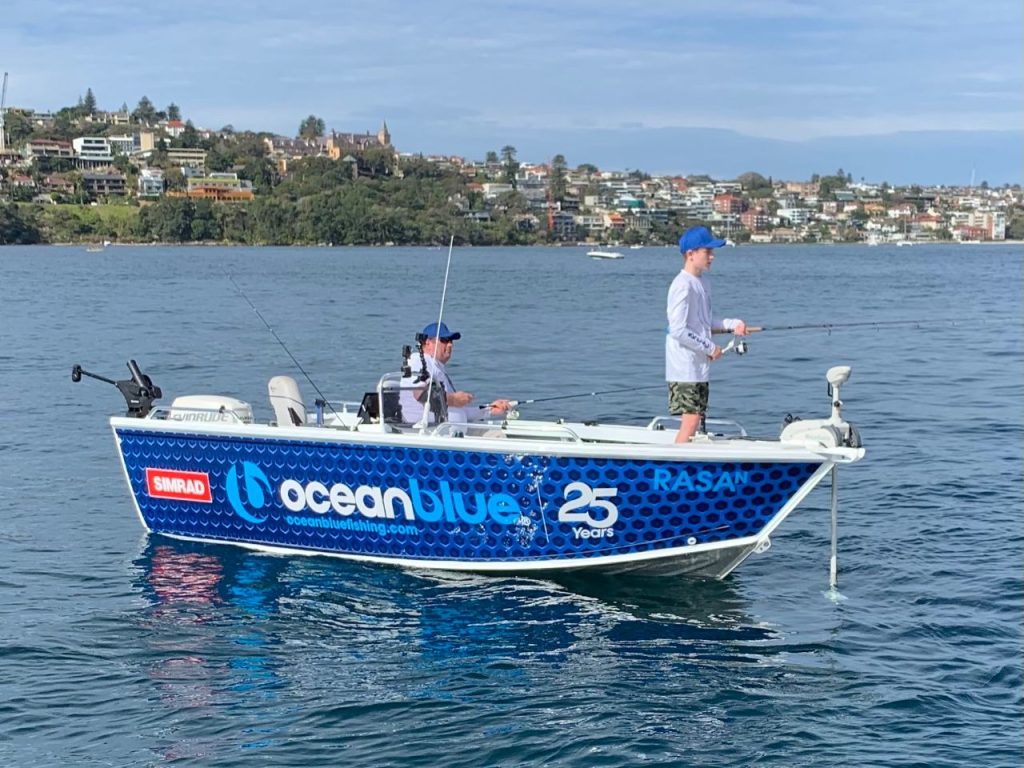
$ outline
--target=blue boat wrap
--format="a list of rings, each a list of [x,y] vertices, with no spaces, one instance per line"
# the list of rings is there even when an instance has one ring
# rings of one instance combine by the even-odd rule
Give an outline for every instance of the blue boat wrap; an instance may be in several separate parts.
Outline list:
[[[378,558],[502,562],[586,559],[724,542],[758,535],[820,466],[809,462],[746,463],[684,462],[555,456],[349,443],[240,438],[117,428],[117,434],[129,482],[146,526],[150,531],[192,538]]]

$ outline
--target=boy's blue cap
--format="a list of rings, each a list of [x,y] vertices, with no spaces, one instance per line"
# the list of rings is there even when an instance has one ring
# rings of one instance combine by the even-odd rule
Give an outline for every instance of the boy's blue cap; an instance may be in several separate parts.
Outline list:
[[[726,241],[722,239],[717,239],[713,237],[709,229],[703,226],[699,226],[691,228],[684,233],[680,239],[680,252],[684,254],[688,251],[701,248],[718,248],[726,245]]]
[[[422,331],[423,335],[431,339],[438,338],[442,341],[457,340],[461,338],[461,333],[451,331],[446,324],[442,323],[432,323],[426,326]]]

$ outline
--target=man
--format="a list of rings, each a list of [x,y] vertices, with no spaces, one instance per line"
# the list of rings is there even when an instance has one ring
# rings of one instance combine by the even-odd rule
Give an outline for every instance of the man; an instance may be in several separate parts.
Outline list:
[[[706,227],[695,227],[686,231],[679,240],[684,266],[669,288],[667,304],[668,328],[666,339],[666,379],[669,384],[669,406],[671,415],[681,415],[681,425],[675,439],[675,443],[688,443],[700,427],[708,406],[710,363],[722,356],[722,348],[713,342],[712,333],[730,331],[739,336],[747,335],[744,320],[729,318],[716,318],[712,316],[710,284],[704,276],[710,269],[714,259],[714,249],[725,245],[726,241],[714,238]]]
[[[421,370],[415,355],[410,361],[413,375],[402,379],[400,399],[403,421],[416,424],[421,420],[428,395],[428,384],[433,380],[433,387],[442,387],[447,404],[448,421],[462,423],[481,420],[506,413],[513,407],[509,400],[498,399],[483,407],[473,406],[474,397],[471,393],[456,389],[445,367],[452,357],[455,342],[461,338],[461,334],[450,330],[444,322],[428,324],[422,332],[423,361],[430,379],[424,382],[415,382]]]

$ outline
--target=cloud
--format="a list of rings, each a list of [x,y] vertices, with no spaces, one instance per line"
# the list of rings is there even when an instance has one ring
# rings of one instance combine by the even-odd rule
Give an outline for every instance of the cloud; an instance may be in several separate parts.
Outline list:
[[[84,5],[66,0],[4,0],[5,58],[12,69],[9,103],[49,110],[71,104],[91,86],[103,108],[134,105],[143,93],[160,106],[174,100],[196,124],[293,132],[304,115],[318,114],[337,130],[373,130],[386,118],[398,142],[421,145],[435,135],[449,153],[461,151],[449,141],[456,135],[473,147],[520,135],[571,132],[582,145],[608,125],[650,130],[706,128],[785,140],[876,134],[940,127],[967,131],[1024,126],[1020,53],[1024,43],[1024,9],[1018,0],[989,0],[981,11],[968,0],[932,0],[927,7],[884,0],[838,3],[828,0],[651,0],[623,5],[619,0],[476,0],[440,0],[419,4],[398,0],[340,4],[315,0],[294,7],[269,0],[185,0],[142,7],[126,0],[96,0]]]

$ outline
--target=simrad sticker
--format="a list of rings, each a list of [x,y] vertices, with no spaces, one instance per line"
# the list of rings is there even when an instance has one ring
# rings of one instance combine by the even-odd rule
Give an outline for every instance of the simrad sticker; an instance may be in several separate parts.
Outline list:
[[[212,503],[212,498],[208,474],[204,472],[198,472],[151,468],[146,468],[146,476],[147,492],[150,497],[157,498],[204,503]]]

